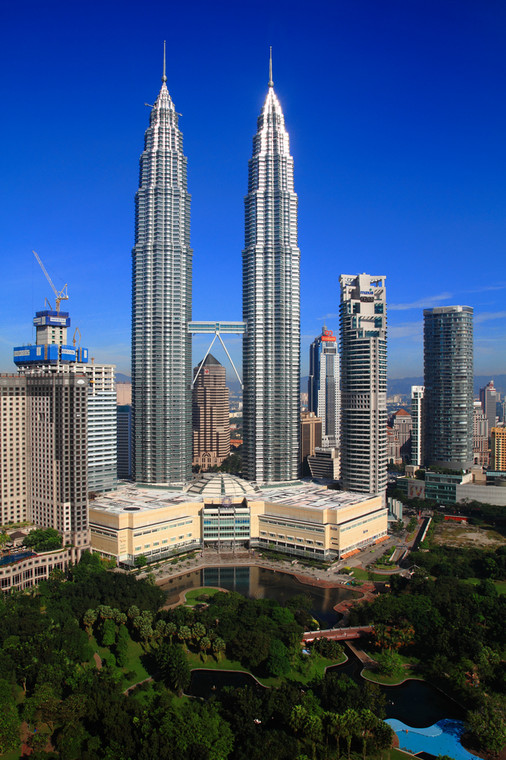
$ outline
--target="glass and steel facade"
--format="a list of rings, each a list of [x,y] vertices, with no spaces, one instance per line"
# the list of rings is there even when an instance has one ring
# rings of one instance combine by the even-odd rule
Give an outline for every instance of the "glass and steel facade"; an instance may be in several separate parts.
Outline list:
[[[384,493],[387,485],[387,420],[386,397],[387,369],[387,347],[386,343],[387,327],[385,276],[356,275],[340,275],[341,293],[340,315],[341,343],[341,472],[344,490],[368,493]]]
[[[332,332],[324,327],[322,331],[322,335],[317,337],[310,346],[308,392],[308,410],[313,412],[322,420],[322,446],[326,448],[337,447],[339,443],[341,403],[340,396],[340,360],[337,347],[337,341]]]
[[[182,135],[178,126],[178,114],[167,89],[164,75],[162,87],[150,115],[150,124],[145,134],[145,147],[140,159],[140,180],[136,200],[136,220],[135,243],[132,254],[133,271],[132,348],[133,470],[136,482],[185,484],[191,477],[191,336],[187,329],[191,316],[192,278],[192,251],[190,247],[190,196],[187,190],[187,160],[183,153]]]
[[[473,308],[468,306],[446,306],[424,310],[424,383],[425,387],[423,420],[424,428],[424,460],[426,465],[435,465],[457,470],[469,468],[473,462]]]
[[[297,197],[294,191],[293,165],[283,113],[271,81],[253,141],[253,155],[249,162],[248,194],[245,199],[245,247],[243,251],[243,318],[247,325],[243,345],[244,404],[243,425],[244,447],[243,462],[245,478],[264,484],[297,479],[299,464],[300,305],[300,253],[297,241]]]

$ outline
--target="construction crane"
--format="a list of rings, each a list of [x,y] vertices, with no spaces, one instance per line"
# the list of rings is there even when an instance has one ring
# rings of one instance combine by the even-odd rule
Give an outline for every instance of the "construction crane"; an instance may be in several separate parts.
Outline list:
[[[33,251],[34,255],[36,258],[41,268],[53,291],[55,295],[56,301],[56,311],[58,315],[60,308],[60,302],[63,300],[68,300],[67,288],[67,284],[65,284],[61,291],[58,291],[54,285],[51,279],[40,258],[37,253]]]

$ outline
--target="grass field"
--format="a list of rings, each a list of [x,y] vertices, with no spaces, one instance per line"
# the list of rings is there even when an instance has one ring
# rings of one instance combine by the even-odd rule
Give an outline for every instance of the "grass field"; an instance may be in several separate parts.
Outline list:
[[[437,524],[432,539],[435,544],[459,547],[495,548],[506,543],[506,538],[492,528],[461,523],[449,522],[444,522]]]
[[[497,591],[500,595],[506,594],[506,581],[500,580],[496,581],[493,581]],[[469,578],[464,580],[465,582],[473,585],[479,585],[482,579],[474,578]]]
[[[355,579],[360,580],[366,581],[370,579],[374,581],[384,581],[388,582],[389,574],[381,574],[368,571],[361,568],[354,567],[352,570],[352,575]]]
[[[206,596],[211,597],[222,590],[218,588],[208,587],[198,587],[190,590],[186,592],[185,597],[185,603],[189,606],[194,606],[199,603],[199,597],[205,594]]]

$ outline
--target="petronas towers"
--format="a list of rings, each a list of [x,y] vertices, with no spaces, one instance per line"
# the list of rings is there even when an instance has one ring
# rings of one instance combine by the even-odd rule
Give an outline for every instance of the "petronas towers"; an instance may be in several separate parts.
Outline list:
[[[162,87],[152,110],[140,162],[140,180],[136,200],[136,234],[133,252],[132,367],[134,430],[134,480],[145,483],[183,484],[191,479],[191,391],[192,373],[191,338],[188,328],[191,317],[192,251],[190,247],[190,196],[187,190],[186,164],[177,114],[167,89],[164,64]],[[273,89],[271,65],[268,91],[253,142],[253,155],[249,162],[248,194],[245,199],[245,247],[243,253],[243,317],[246,324],[243,357],[244,391],[244,475],[250,480],[265,483],[294,480],[298,476],[300,339],[299,249],[297,243],[297,198],[293,186],[293,162],[281,107]]]

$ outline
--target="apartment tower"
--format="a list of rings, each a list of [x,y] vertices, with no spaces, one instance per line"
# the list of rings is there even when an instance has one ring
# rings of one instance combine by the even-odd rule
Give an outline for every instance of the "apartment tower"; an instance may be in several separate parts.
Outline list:
[[[386,406],[387,350],[386,342],[387,328],[385,276],[355,275],[340,275],[341,294],[340,313],[341,347],[341,472],[344,490],[381,494],[386,491],[387,481],[387,411]]]
[[[136,482],[182,484],[191,479],[192,444],[191,439],[191,339],[187,326],[191,318],[192,278],[192,251],[190,247],[190,196],[187,190],[187,160],[183,153],[183,137],[178,125],[179,116],[167,89],[164,57],[162,86],[150,115],[150,123],[145,135],[145,147],[140,159],[140,177],[136,200],[135,244],[132,253],[132,394],[133,416],[133,471]]]
[[[470,468],[473,461],[473,307],[457,305],[424,309],[424,382],[425,388],[423,421],[424,427],[424,464],[458,470]]]
[[[296,480],[299,471],[300,315],[300,253],[297,240],[297,197],[294,191],[293,164],[283,113],[273,87],[271,58],[268,91],[257,125],[257,132],[253,139],[253,154],[249,162],[248,193],[245,199],[245,247],[243,251],[243,317],[247,327],[243,343],[244,407],[243,425],[244,437],[243,471],[247,479],[261,483],[269,483]]]
[[[411,465],[417,467],[421,467],[423,463],[423,433],[422,416],[424,392],[424,386],[411,386],[411,416],[412,420],[411,443]]]

